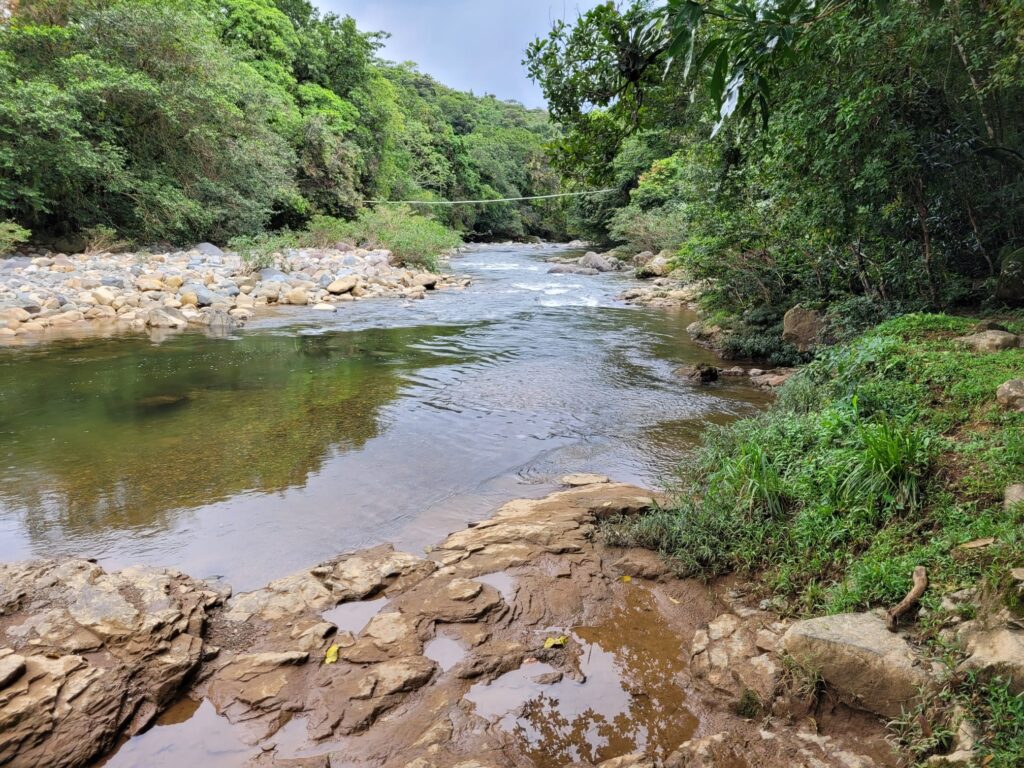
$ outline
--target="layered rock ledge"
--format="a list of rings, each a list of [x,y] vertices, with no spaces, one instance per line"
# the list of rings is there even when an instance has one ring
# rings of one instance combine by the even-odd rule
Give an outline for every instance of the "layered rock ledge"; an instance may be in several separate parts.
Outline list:
[[[226,590],[171,571],[134,568],[107,574],[96,564],[76,560],[8,565],[0,572],[0,760],[15,765],[82,766],[111,749],[117,739],[143,730],[177,695],[206,699],[253,746],[253,766],[393,766],[485,768],[539,765],[670,767],[735,765],[858,766],[895,765],[880,721],[836,701],[821,703],[811,719],[772,712],[784,691],[779,650],[788,627],[770,613],[744,607],[724,592],[672,577],[655,552],[606,548],[596,533],[602,519],[641,513],[656,503],[650,492],[598,476],[566,477],[570,489],[539,500],[520,500],[504,505],[493,517],[451,535],[424,557],[378,547],[344,556],[273,582],[263,589],[229,598]]]

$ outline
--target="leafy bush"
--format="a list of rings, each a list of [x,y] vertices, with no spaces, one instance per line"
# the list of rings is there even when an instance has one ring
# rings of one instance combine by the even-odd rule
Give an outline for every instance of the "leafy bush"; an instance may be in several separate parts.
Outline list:
[[[331,224],[329,232],[338,239],[350,239],[361,246],[388,249],[400,263],[419,266],[432,270],[438,269],[440,254],[461,244],[461,239],[457,233],[437,221],[415,213],[408,206],[383,206],[362,211],[354,222]]]
[[[8,254],[18,245],[27,241],[31,235],[30,231],[22,227],[11,221],[2,221],[0,224],[0,256]]]

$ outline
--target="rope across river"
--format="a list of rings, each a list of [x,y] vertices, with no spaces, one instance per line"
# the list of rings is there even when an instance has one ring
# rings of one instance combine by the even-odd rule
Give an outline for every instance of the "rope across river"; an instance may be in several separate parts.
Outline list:
[[[405,200],[401,201],[383,200],[360,200],[359,202],[365,204],[396,205],[445,205],[478,204],[513,202],[562,198],[594,195],[618,191],[614,188],[543,195],[490,199],[466,200],[457,200],[453,201],[443,200]]]

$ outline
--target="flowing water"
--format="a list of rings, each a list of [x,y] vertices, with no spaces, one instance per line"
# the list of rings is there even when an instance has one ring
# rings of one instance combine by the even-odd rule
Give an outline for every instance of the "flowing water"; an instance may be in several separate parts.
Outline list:
[[[613,298],[633,282],[623,275],[547,275],[554,249],[486,247],[454,257],[451,268],[475,279],[467,291],[438,292],[419,302],[367,301],[341,306],[334,316],[303,309],[279,310],[226,339],[188,333],[158,341],[136,336],[72,341],[0,352],[0,560],[64,554],[95,558],[108,569],[135,563],[172,566],[200,578],[220,577],[240,592],[346,551],[385,542],[416,552],[511,498],[546,494],[568,473],[587,470],[650,486],[672,471],[707,423],[727,421],[756,409],[765,396],[739,384],[695,386],[673,373],[680,364],[711,360],[685,333],[690,313],[623,306]]]

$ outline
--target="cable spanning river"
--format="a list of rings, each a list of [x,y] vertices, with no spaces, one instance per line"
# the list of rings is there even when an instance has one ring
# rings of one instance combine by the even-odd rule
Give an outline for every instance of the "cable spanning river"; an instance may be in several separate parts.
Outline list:
[[[284,307],[226,340],[188,333],[156,343],[144,337],[114,337],[0,351],[0,560],[67,554],[93,558],[110,569],[134,563],[171,566],[198,577],[221,577],[240,592],[348,550],[388,542],[415,552],[511,498],[546,494],[566,473],[587,471],[649,486],[672,473],[707,422],[719,423],[752,412],[765,396],[737,383],[699,387],[673,374],[678,365],[711,359],[684,331],[693,317],[685,312],[627,307],[614,298],[634,282],[623,275],[549,275],[546,259],[566,252],[527,246],[475,248],[452,259],[451,269],[474,278],[468,290],[438,292],[419,302],[375,300],[346,305],[335,315]]]

